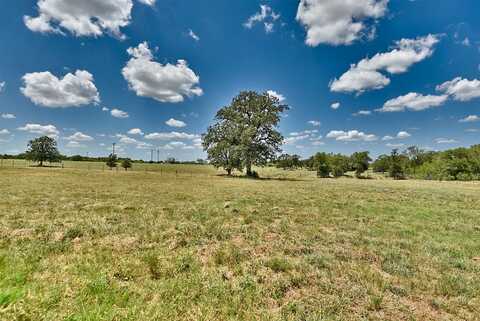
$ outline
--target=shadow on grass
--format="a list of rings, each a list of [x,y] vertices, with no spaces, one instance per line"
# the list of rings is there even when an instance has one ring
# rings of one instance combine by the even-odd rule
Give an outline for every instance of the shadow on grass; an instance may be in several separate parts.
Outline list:
[[[52,165],[42,165],[44,166],[36,165],[30,165],[26,167],[31,168],[55,168],[62,169],[63,167],[56,165],[58,166]]]
[[[256,181],[294,181],[298,182],[305,181],[309,181],[305,179],[293,178],[272,177],[250,177],[245,175],[239,176],[237,175],[219,174],[216,176],[220,177],[236,179],[242,179]]]
[[[366,180],[372,180],[376,179],[370,176],[359,176],[354,178],[357,178],[355,179]]]

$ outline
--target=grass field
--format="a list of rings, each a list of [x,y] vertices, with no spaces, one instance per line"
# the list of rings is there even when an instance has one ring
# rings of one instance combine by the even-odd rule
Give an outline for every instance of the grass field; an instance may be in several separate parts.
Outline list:
[[[0,168],[0,321],[112,320],[358,320],[480,320],[480,183],[339,179],[316,179],[311,172],[285,172],[269,169],[259,172],[269,179],[255,180],[218,176],[217,171],[207,166],[156,167],[155,171],[111,171],[76,169]]]

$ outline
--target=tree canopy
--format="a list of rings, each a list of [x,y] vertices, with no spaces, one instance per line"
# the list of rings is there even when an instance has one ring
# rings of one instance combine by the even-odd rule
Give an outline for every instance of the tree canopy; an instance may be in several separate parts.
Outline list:
[[[132,163],[131,159],[127,158],[126,158],[122,160],[121,164],[122,168],[126,169],[124,170],[126,171],[132,167]]]
[[[356,152],[351,155],[352,166],[355,171],[355,175],[358,177],[362,177],[361,176],[364,172],[368,170],[370,161],[372,161],[373,160],[369,157],[369,153],[370,152],[367,151],[363,152]]]
[[[57,143],[54,139],[47,136],[43,136],[30,141],[29,141],[26,154],[26,158],[35,162],[39,162],[39,166],[43,166],[43,163],[47,161],[50,162],[60,162],[61,156],[57,148]]]
[[[281,113],[289,109],[288,105],[281,103],[278,98],[272,96],[267,93],[260,94],[253,91],[244,91],[234,98],[229,106],[225,106],[217,112],[214,124],[208,128],[207,132],[203,136],[203,145],[210,162],[217,167],[223,167],[229,174],[234,169],[242,170],[246,168],[247,176],[254,176],[252,166],[264,166],[269,161],[274,159],[277,154],[281,152],[281,146],[283,142],[283,137],[276,128],[280,121]]]
[[[116,154],[110,154],[106,162],[106,165],[111,169],[116,168],[117,166],[118,159]]]

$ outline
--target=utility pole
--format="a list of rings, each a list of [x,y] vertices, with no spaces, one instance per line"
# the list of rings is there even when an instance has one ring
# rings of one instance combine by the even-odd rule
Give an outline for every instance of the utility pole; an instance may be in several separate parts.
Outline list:
[[[116,143],[112,143],[112,155],[115,155],[115,147]]]
[[[161,162],[159,161],[160,155],[160,151],[161,150],[157,149],[157,163]]]
[[[152,155],[154,155],[154,151],[155,150],[151,149],[151,163],[153,163],[154,156]]]

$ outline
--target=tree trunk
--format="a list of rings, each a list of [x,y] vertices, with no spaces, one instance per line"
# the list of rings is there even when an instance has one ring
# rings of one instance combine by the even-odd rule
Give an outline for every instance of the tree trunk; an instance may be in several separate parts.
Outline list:
[[[249,177],[253,176],[252,170],[251,167],[252,167],[250,163],[247,163],[246,168],[246,175]]]
[[[229,176],[231,176],[232,170],[233,169],[228,168],[229,169],[226,169],[228,177]]]
[[[40,160],[40,162],[39,167],[43,167],[43,160]]]

